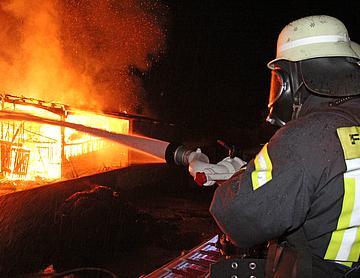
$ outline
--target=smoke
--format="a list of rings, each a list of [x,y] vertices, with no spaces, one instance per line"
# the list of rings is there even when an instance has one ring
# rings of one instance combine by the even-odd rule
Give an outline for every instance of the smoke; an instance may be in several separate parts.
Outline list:
[[[96,1],[86,0],[12,0],[6,1],[0,0],[0,23],[2,27],[0,34],[0,92],[36,98],[47,101],[59,102],[80,108],[106,111],[127,111],[131,113],[137,113],[146,108],[140,75],[148,70],[154,61],[158,59],[165,50],[167,8],[158,1],[144,0],[100,0]]]

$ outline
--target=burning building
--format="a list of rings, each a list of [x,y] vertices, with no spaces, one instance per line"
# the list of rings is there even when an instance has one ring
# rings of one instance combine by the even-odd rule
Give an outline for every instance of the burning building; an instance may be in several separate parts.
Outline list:
[[[129,162],[129,149],[125,146],[66,127],[28,121],[10,120],[1,120],[0,125],[0,153],[1,159],[0,174],[3,179],[10,180],[57,180],[63,178],[73,178],[95,173],[106,170],[128,166]],[[19,97],[6,94],[1,96],[0,102],[2,111],[10,111],[26,113],[40,117],[80,124],[122,134],[131,134],[131,119],[95,113],[74,109],[62,104],[46,102],[31,98]]]

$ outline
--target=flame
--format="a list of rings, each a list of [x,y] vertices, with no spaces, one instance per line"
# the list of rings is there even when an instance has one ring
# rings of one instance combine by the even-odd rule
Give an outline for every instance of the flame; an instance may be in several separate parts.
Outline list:
[[[130,121],[88,113],[81,110],[66,114],[64,106],[58,107],[61,113],[53,113],[51,103],[62,103],[85,110],[102,111],[122,111],[138,114],[140,109],[145,109],[141,94],[143,90],[140,78],[134,72],[146,72],[165,50],[167,8],[158,1],[146,0],[103,1],[77,0],[52,1],[44,0],[8,0],[0,2],[0,42],[0,94],[4,95],[10,93],[29,99],[40,99],[51,104],[43,108],[41,102],[33,105],[2,101],[1,109],[18,111],[49,119],[61,120],[99,127],[118,133],[130,133]],[[129,162],[128,148],[119,146],[115,147],[110,142],[67,128],[23,121],[0,121],[0,145],[1,163],[0,174],[9,179],[35,180],[40,179],[58,179],[66,176],[77,177],[89,169],[75,169],[73,165],[88,165],[102,160],[97,156],[105,150],[112,150],[107,153],[103,167],[126,166]]]
[[[69,128],[65,128],[65,157],[68,159],[73,156],[80,155],[85,153],[97,151],[104,148],[106,144],[110,144],[106,140],[85,133],[79,132],[73,129]],[[83,112],[79,111],[75,114],[68,115],[66,120],[69,122],[80,124],[91,127],[97,127],[101,126],[102,129],[122,134],[129,134],[129,121],[121,119],[108,117],[103,115],[94,115],[93,113]],[[124,148],[122,154],[127,153],[127,148]]]
[[[9,120],[10,121],[0,121],[1,173],[3,177],[12,180],[42,180],[47,181],[69,177],[69,173],[74,177],[97,172],[111,168],[117,168],[127,166],[129,162],[129,151],[127,147],[114,144],[114,143],[70,128],[34,122]],[[58,120],[64,119],[69,122],[81,124],[91,127],[101,127],[105,130],[122,134],[128,134],[130,127],[129,120],[116,118],[78,110],[72,110],[62,114],[49,111],[47,105],[42,108],[31,105],[3,101],[3,110],[9,110],[26,113],[43,118]]]
[[[131,113],[137,113],[136,109],[143,106],[141,94],[143,90],[140,79],[131,72],[131,68],[136,68],[143,72],[149,69],[153,61],[163,53],[165,48],[165,31],[164,24],[167,10],[157,1],[139,1],[135,0],[115,1],[66,0],[62,1],[34,0],[10,0],[0,3],[0,23],[2,27],[0,34],[1,45],[0,52],[0,91],[40,99],[62,103],[77,107],[100,111],[121,111],[125,109]]]

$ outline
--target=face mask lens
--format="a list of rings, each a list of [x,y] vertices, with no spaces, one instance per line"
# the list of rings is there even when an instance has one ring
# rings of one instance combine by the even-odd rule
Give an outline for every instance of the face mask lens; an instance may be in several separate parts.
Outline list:
[[[286,90],[286,84],[283,79],[282,76],[278,70],[273,70],[272,72],[270,88],[270,92],[268,105],[269,109],[276,101],[281,95],[284,90]]]

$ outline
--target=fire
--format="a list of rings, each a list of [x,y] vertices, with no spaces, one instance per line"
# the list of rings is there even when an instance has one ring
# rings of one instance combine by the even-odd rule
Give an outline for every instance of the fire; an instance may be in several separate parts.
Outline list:
[[[4,178],[16,180],[36,180],[43,179],[47,180],[81,176],[85,174],[90,174],[114,167],[123,167],[128,165],[128,148],[114,144],[103,139],[68,128],[25,121],[0,121],[1,173]],[[81,124],[91,127],[100,127],[108,131],[125,134],[129,134],[130,128],[129,119],[121,119],[69,108],[59,104],[40,102],[33,99],[21,98],[8,95],[3,95],[1,104],[2,110],[8,110],[29,113],[35,116]]]
[[[142,86],[140,78],[132,72],[131,67],[145,73],[165,49],[166,17],[166,8],[158,1],[145,0],[109,1],[87,1],[10,0],[0,3],[0,23],[2,27],[0,34],[1,45],[0,54],[0,92],[10,92],[27,97],[17,97],[2,94],[0,110],[9,110],[28,113],[40,117],[71,122],[104,129],[118,133],[131,133],[130,121],[83,111],[125,111],[135,114],[147,108],[141,100]],[[68,128],[24,121],[0,121],[0,176],[7,179],[18,180],[27,180],[58,179],[66,177],[76,177],[113,167],[125,166],[129,164],[129,149]],[[85,110],[76,110],[58,103],[63,103]]]
[[[0,91],[44,100],[51,102],[65,103],[74,107],[96,111],[126,111],[137,115],[139,109],[145,109],[147,104],[143,102],[141,79],[132,72],[133,67],[144,73],[149,69],[153,61],[163,53],[165,46],[165,26],[166,8],[161,5],[159,1],[144,0],[108,1],[91,1],[87,0],[71,1],[25,0],[9,0],[0,2],[0,24],[2,28],[0,32],[1,47],[0,52]]]

